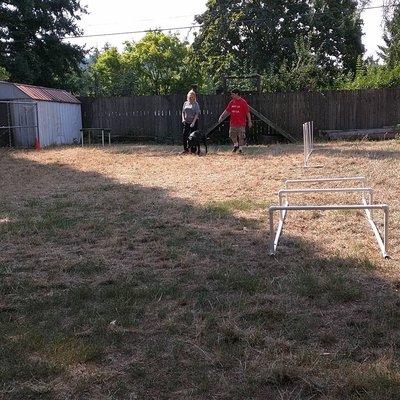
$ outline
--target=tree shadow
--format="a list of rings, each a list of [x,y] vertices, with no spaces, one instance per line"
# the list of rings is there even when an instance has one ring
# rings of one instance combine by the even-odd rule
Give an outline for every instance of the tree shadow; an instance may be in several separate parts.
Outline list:
[[[0,204],[0,230],[2,239],[0,259],[0,330],[1,334],[0,393],[10,398],[102,398],[106,392],[110,398],[164,399],[179,398],[185,399],[354,398],[361,393],[377,397],[384,386],[387,399],[397,399],[399,384],[395,370],[399,360],[400,337],[397,328],[400,321],[398,290],[400,283],[383,278],[376,263],[367,259],[324,255],[318,244],[287,235],[283,238],[280,255],[274,258],[267,256],[266,221],[238,217],[230,207],[200,206],[170,194],[166,189],[124,184],[93,172],[82,172],[62,164],[41,164],[15,157],[13,152],[2,152],[0,174],[3,186]]]

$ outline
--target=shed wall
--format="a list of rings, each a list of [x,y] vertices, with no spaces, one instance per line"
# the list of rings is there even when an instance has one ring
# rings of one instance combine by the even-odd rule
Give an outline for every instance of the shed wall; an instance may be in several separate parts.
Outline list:
[[[81,108],[80,104],[59,103],[53,102],[38,102],[39,133],[40,143],[42,147],[57,145],[73,144],[74,140],[79,141],[80,137],[80,130],[82,127]]]

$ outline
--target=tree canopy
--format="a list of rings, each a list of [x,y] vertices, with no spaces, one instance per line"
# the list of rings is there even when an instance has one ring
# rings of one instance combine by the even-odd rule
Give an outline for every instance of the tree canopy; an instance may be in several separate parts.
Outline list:
[[[391,4],[394,7],[390,14],[388,12],[386,15],[386,19],[385,30],[383,38],[384,42],[384,46],[379,47],[381,51],[380,54],[381,58],[390,66],[393,67],[400,63],[400,5],[398,1],[397,3]]]
[[[176,92],[186,92],[189,86],[194,83],[202,83],[200,71],[194,60],[192,49],[187,43],[181,42],[177,36],[156,31],[149,32],[138,42],[126,42],[124,50],[120,53],[117,48],[108,46],[93,59],[90,66],[86,71],[87,83],[95,94],[108,95],[151,95],[166,94]]]
[[[182,43],[176,35],[167,35],[161,32],[155,31],[146,34],[144,38],[136,43],[127,43],[123,57],[127,69],[136,71],[138,90],[141,93],[158,94],[163,94],[185,90],[190,83],[200,78],[198,73],[193,66],[191,51],[187,43]]]
[[[83,95],[144,95],[186,92],[195,82],[202,91],[213,92],[218,88],[224,75],[251,75],[256,73],[263,76],[263,89],[269,91],[314,90],[341,88],[396,86],[400,79],[400,0],[382,0],[385,7],[385,45],[381,47],[381,61],[363,59],[361,9],[370,4],[369,0],[207,0],[206,11],[194,19],[201,26],[191,46],[176,35],[155,30],[147,33],[141,40],[126,42],[123,49],[107,46],[102,50],[92,49],[88,55],[81,47],[69,44],[62,38],[79,34],[78,22],[85,9],[79,0],[10,0],[0,3],[0,79],[69,89]]]
[[[360,56],[357,62],[356,74],[347,77],[342,83],[341,88],[350,89],[355,89],[368,88],[373,89],[385,87],[396,87],[400,86],[400,0],[383,0],[384,22],[384,45],[380,47],[380,60],[375,60],[370,58],[363,60]]]
[[[62,38],[69,35],[77,35],[80,31],[77,26],[80,16],[85,10],[81,5],[79,0],[10,0],[6,2],[0,2],[0,13],[1,17],[0,28],[0,66],[7,70],[12,81],[55,87],[63,87],[72,74],[76,73],[85,53],[81,47],[64,42]]]
[[[200,60],[204,64],[207,71],[216,71],[221,74],[226,73],[230,74],[240,72],[266,74],[276,73],[284,67],[291,69],[299,63],[296,47],[300,43],[308,43],[309,58],[315,58],[315,66],[322,69],[333,78],[339,69],[346,71],[355,71],[358,56],[363,54],[364,49],[361,41],[362,33],[362,22],[359,15],[356,0],[288,0],[282,1],[210,0],[207,4],[207,10],[203,14],[196,17],[196,21],[202,25],[199,33],[194,42],[194,48]]]

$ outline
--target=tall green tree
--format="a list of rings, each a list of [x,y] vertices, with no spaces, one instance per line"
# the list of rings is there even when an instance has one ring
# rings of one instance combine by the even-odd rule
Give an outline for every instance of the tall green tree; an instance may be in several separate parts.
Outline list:
[[[117,47],[106,47],[103,52],[98,55],[91,69],[91,75],[97,87],[98,94],[102,95],[115,96],[126,94],[124,86],[123,86],[125,71],[122,55],[118,51]]]
[[[330,77],[319,63],[319,54],[312,51],[311,42],[311,38],[305,39],[302,38],[295,41],[295,54],[294,59],[291,64],[283,63],[277,72],[271,71],[263,77],[263,90],[270,92],[299,91],[316,91],[322,89],[333,89],[336,83]]]
[[[359,59],[357,70],[355,76],[350,76],[343,80],[339,86],[342,89],[349,89],[353,90],[358,89],[373,89],[399,87],[400,85],[400,64],[392,67],[380,64],[377,60],[369,59],[365,60]]]
[[[355,69],[357,58],[364,50],[361,41],[362,32],[357,0],[256,0],[252,1],[242,0],[208,0],[206,12],[196,17],[196,21],[202,25],[193,45],[195,51],[205,68],[207,74],[214,74],[216,80],[220,77],[216,74],[233,73],[254,73],[267,74],[276,73],[284,66],[290,69],[297,66],[296,43],[310,39],[310,52],[315,55],[317,64],[333,77],[339,69],[350,71]]]
[[[125,95],[153,95],[186,92],[192,83],[202,85],[200,70],[190,47],[187,43],[181,42],[176,35],[167,34],[157,31],[147,33],[139,42],[126,42],[124,50],[121,54],[116,47],[107,47],[97,55],[95,60],[91,66],[85,70],[85,77],[86,83],[82,86],[84,93],[88,88],[95,89],[93,94],[118,96]]]
[[[0,66],[0,80],[4,81],[9,79],[10,75],[7,70],[3,67]]]
[[[346,72],[355,72],[357,64],[358,57],[364,53],[364,47],[362,43],[362,22],[359,11],[357,0],[313,0],[311,7],[311,16],[308,28],[313,37],[313,48],[319,51],[319,64],[329,73],[333,74],[340,69]]]
[[[80,5],[80,0],[9,0],[0,4],[0,64],[10,72],[10,79],[14,81],[54,87],[63,87],[69,81],[70,75],[79,71],[79,66],[84,56],[83,48],[64,42],[62,38],[69,35],[75,35],[80,33],[77,23],[85,9]]]
[[[101,95],[101,87],[98,76],[96,75],[96,71],[94,71],[93,67],[97,60],[101,52],[95,47],[86,54],[84,62],[81,63],[80,67],[80,71],[71,75],[70,79],[67,83],[67,87],[69,87],[73,92],[82,96],[97,96]]]
[[[393,67],[400,64],[400,1],[392,1],[389,8],[386,8],[385,17],[385,23],[383,41],[384,39],[384,45],[380,47],[380,56],[389,67]]]
[[[191,51],[187,43],[182,43],[176,35],[167,34],[157,31],[147,33],[138,43],[130,42],[126,43],[126,47],[123,54],[123,58],[126,70],[131,70],[136,72],[138,86],[137,91],[141,94],[166,94],[176,92],[185,91],[191,83],[198,82],[199,78],[199,73],[194,62]]]

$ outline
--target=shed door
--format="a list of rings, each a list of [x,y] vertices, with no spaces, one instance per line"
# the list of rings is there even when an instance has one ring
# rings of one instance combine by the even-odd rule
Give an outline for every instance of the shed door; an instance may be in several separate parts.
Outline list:
[[[29,148],[33,147],[35,142],[36,130],[36,103],[29,104],[25,103],[12,103],[11,106],[12,121],[14,126],[14,141],[16,147]]]

